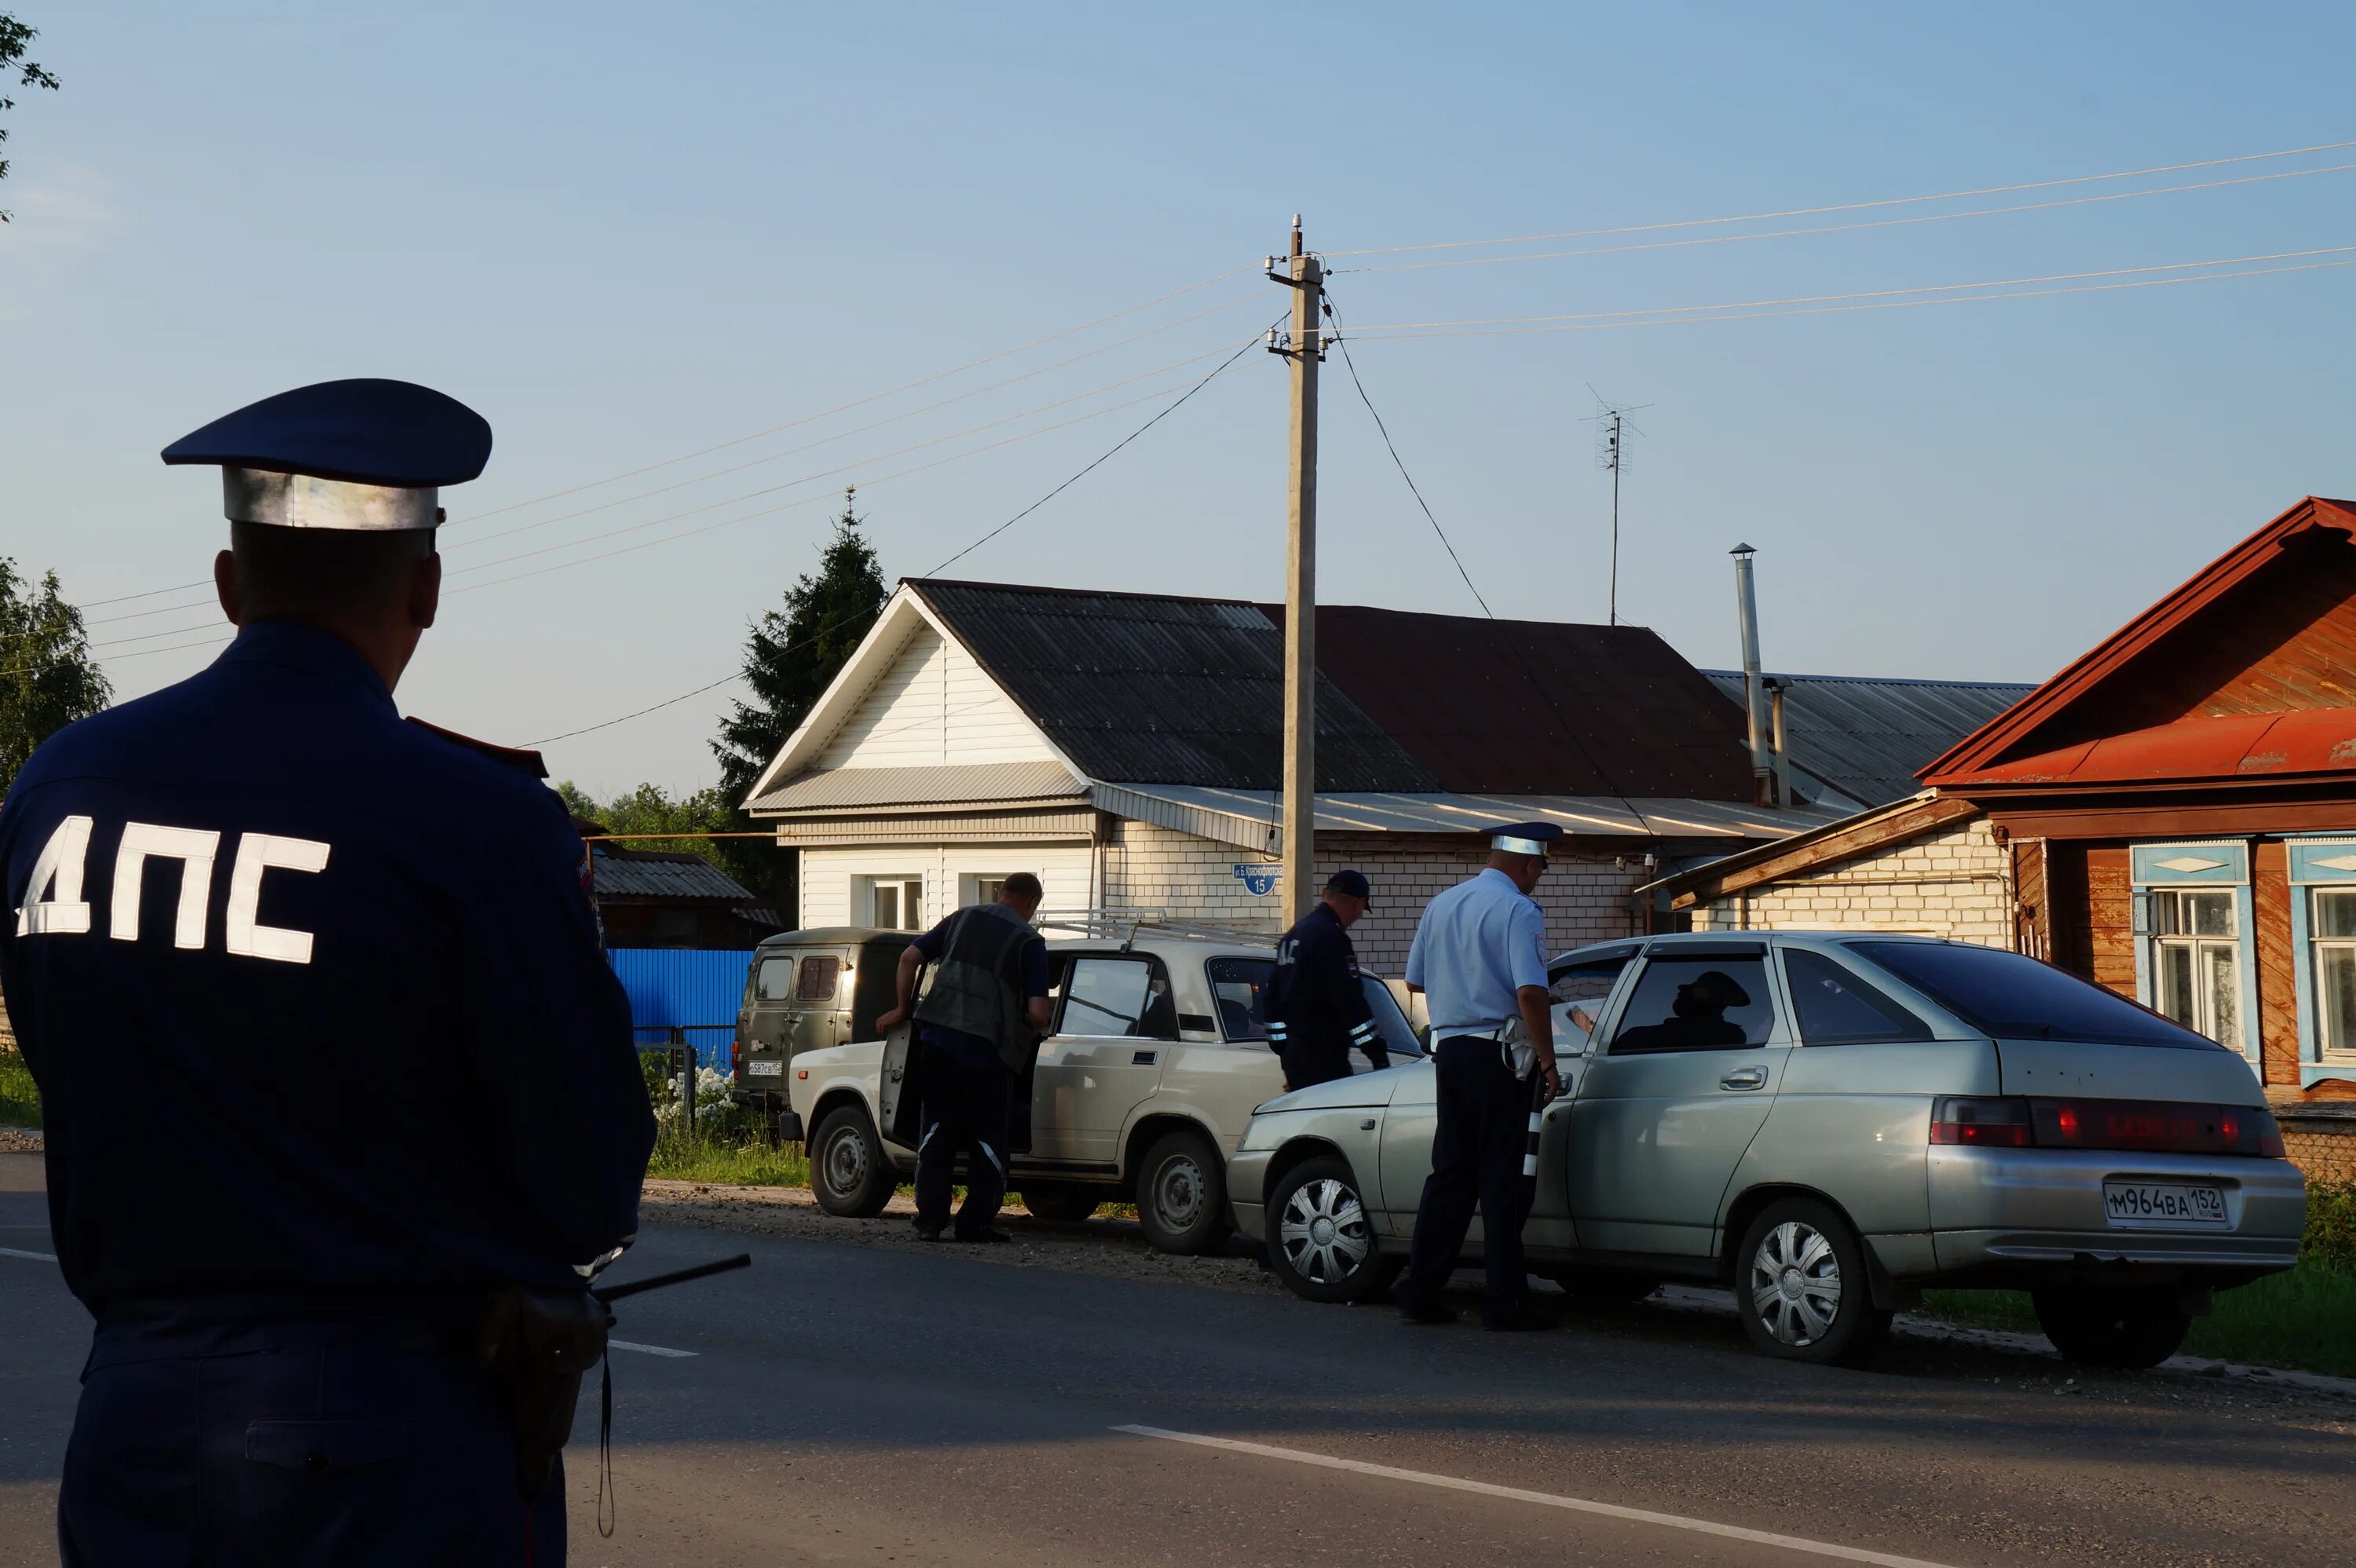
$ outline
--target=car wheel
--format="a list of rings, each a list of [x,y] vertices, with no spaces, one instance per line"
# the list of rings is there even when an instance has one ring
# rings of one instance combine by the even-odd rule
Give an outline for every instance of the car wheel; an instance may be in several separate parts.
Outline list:
[[[1074,1184],[1043,1183],[1024,1186],[1021,1190],[1021,1200],[1025,1209],[1035,1218],[1058,1222],[1080,1222],[1092,1217],[1105,1200],[1098,1189]]]
[[[1288,1287],[1305,1299],[1324,1303],[1363,1302],[1381,1293],[1397,1275],[1404,1261],[1380,1252],[1358,1184],[1347,1160],[1339,1155],[1324,1155],[1307,1160],[1288,1172],[1269,1195],[1267,1211],[1272,1269]]]
[[[1215,1248],[1231,1232],[1224,1164],[1213,1145],[1199,1133],[1175,1130],[1154,1141],[1139,1168],[1135,1184],[1141,1228],[1155,1250],[1181,1255],[1195,1255]]]
[[[1775,1358],[1814,1363],[1851,1363],[1866,1358],[1886,1337],[1893,1314],[1872,1304],[1861,1245],[1844,1219],[1827,1204],[1813,1199],[1791,1198],[1772,1203],[1750,1224],[1737,1254],[1734,1285],[1739,1317],[1754,1347]]]
[[[839,1107],[821,1120],[808,1147],[811,1185],[816,1201],[824,1211],[841,1217],[872,1218],[883,1212],[894,1190],[894,1175],[865,1110],[852,1104]]]
[[[2032,1303],[2041,1328],[2055,1349],[2066,1359],[2088,1366],[2144,1371],[2164,1361],[2180,1348],[2190,1328],[2191,1317],[2180,1310],[2171,1292],[2145,1288],[2055,1287],[2033,1291]]]
[[[1562,1271],[1552,1276],[1571,1298],[1586,1306],[1600,1307],[1622,1306],[1639,1302],[1653,1295],[1663,1283],[1658,1277],[1605,1269],[1581,1269]]]

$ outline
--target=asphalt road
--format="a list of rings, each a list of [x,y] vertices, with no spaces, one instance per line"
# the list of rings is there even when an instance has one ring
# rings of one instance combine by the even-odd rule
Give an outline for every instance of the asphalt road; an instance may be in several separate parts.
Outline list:
[[[1265,1293],[996,1264],[963,1249],[912,1251],[657,1224],[613,1276],[617,1280],[750,1249],[754,1269],[623,1304],[615,1350],[616,1534],[596,1535],[594,1397],[570,1455],[573,1562],[593,1564],[1196,1564],[1925,1562],[2320,1564],[2356,1561],[2356,1410],[2161,1377],[2065,1382],[2058,1362],[1903,1347],[1875,1371],[1788,1368],[1751,1355],[1730,1326],[1691,1315],[1567,1314],[1556,1331],[1516,1336],[1402,1326],[1387,1310],[1321,1308]],[[49,1264],[0,1253],[0,1563],[53,1562],[50,1514],[87,1326]],[[0,1250],[48,1252],[36,1158],[0,1155]]]

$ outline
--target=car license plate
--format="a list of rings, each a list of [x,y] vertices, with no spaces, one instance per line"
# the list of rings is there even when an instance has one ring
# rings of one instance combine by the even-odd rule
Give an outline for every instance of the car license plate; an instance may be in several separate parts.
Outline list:
[[[776,1060],[766,1060],[755,1058],[749,1061],[746,1065],[748,1075],[776,1077],[782,1076],[783,1061]]]
[[[2128,1181],[2104,1181],[2103,1189],[2108,1224],[2118,1227],[2223,1226],[2229,1221],[2222,1188],[2207,1185]]]

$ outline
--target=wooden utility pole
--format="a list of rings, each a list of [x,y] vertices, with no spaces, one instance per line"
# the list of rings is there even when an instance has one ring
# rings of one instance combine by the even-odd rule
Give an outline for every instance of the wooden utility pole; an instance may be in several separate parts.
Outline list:
[[[1295,214],[1285,280],[1294,290],[1290,343],[1283,350],[1290,363],[1290,411],[1286,597],[1281,891],[1287,925],[1305,912],[1314,899],[1315,677],[1315,533],[1318,378],[1322,353],[1322,269],[1316,257],[1304,253],[1300,216]]]

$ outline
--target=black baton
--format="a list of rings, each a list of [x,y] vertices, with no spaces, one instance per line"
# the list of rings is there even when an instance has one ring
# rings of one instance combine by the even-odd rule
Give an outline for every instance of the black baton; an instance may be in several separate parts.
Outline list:
[[[750,1254],[741,1254],[613,1286],[592,1290],[590,1294],[594,1299],[606,1304],[645,1292],[674,1285],[750,1266]]]

